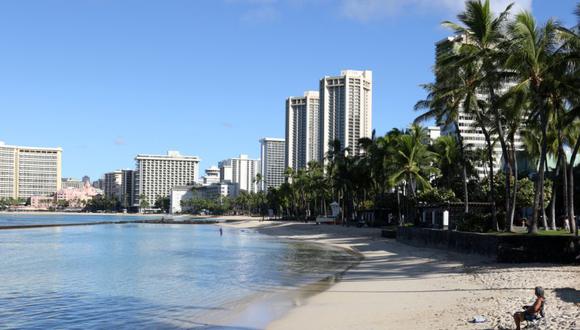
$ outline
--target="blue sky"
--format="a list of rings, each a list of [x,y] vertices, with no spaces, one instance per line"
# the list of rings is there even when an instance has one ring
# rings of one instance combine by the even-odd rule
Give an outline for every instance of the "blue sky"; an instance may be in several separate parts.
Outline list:
[[[462,6],[462,0],[99,0],[20,0],[0,2],[0,140],[13,145],[58,146],[63,148],[63,176],[79,178],[87,173],[93,179],[110,170],[134,167],[134,156],[139,153],[164,154],[167,149],[202,157],[201,170],[242,152],[259,158],[259,138],[284,136],[285,97],[303,94],[303,90],[316,89],[321,76],[339,74],[341,69],[369,69],[373,71],[374,87],[373,125],[379,135],[394,127],[405,127],[417,115],[412,110],[414,103],[424,95],[418,84],[431,81],[435,42],[451,33],[439,25],[442,20],[453,19]],[[574,0],[524,0],[516,1],[519,8],[529,8],[541,21],[555,16],[568,26],[574,25]],[[494,6],[504,6],[507,1],[495,0]]]

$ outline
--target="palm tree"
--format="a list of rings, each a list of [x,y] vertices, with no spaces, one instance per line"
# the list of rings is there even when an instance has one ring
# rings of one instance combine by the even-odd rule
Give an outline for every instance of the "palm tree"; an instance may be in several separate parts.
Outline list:
[[[146,195],[145,194],[141,194],[140,196],[139,194],[139,206],[141,210],[149,207],[150,205],[149,201],[148,200]]]
[[[572,150],[572,153],[570,159],[570,166],[568,170],[569,171],[568,176],[568,211],[567,218],[572,220],[575,219],[574,208],[574,197],[575,191],[574,180],[575,182],[574,173],[574,166],[578,153],[580,149],[580,133],[576,138],[576,142]],[[574,229],[576,237],[579,235],[578,226],[574,225]],[[580,12],[580,4],[578,7],[578,12]],[[576,110],[580,109],[577,106]]]
[[[437,155],[437,165],[441,172],[441,176],[434,182],[438,187],[453,190],[454,192],[458,190],[457,183],[463,181],[463,170],[465,167],[465,172],[469,173],[468,179],[473,171],[473,169],[468,158],[464,165],[463,163],[461,149],[455,137],[445,135],[436,139],[432,144],[430,149]]]
[[[308,169],[307,173],[309,182],[308,190],[311,194],[311,199],[314,204],[314,211],[318,213],[315,214],[326,214],[326,208],[329,193],[328,184],[326,178],[325,178],[323,169],[320,163],[316,161],[312,161],[308,163]]]
[[[397,152],[392,155],[391,166],[395,169],[389,178],[390,185],[396,188],[398,193],[398,188],[401,184],[407,187],[413,197],[416,197],[417,188],[428,190],[432,188],[428,179],[439,172],[433,165],[435,158],[435,154],[428,150],[425,140],[428,139],[426,130],[414,123],[408,133],[398,137],[396,146]],[[400,210],[400,202],[398,199],[398,206]],[[402,219],[399,219],[400,224]]]
[[[530,98],[531,111],[530,118],[538,119],[541,133],[541,141],[538,174],[535,187],[533,214],[531,225],[528,230],[534,234],[538,229],[538,221],[541,202],[544,198],[545,166],[548,148],[547,144],[550,109],[548,100],[550,91],[555,91],[559,84],[558,77],[553,74],[555,69],[559,64],[559,53],[562,49],[557,47],[559,26],[555,21],[549,20],[545,25],[538,27],[534,17],[528,12],[522,12],[516,16],[515,20],[508,26],[511,39],[508,50],[510,54],[507,64],[508,68],[517,74],[518,83],[511,90],[516,91],[524,91]]]
[[[458,70],[447,70],[443,64],[450,55],[445,53],[440,56],[437,64],[435,70],[437,78],[437,82],[433,84],[426,84],[422,86],[428,93],[427,99],[417,102],[415,106],[415,110],[426,109],[430,109],[416,118],[414,122],[418,124],[423,121],[431,118],[435,118],[438,124],[448,127],[453,127],[460,148],[461,162],[463,170],[463,192],[464,210],[466,214],[469,213],[469,193],[467,185],[467,166],[465,156],[465,150],[464,141],[458,122],[459,113],[461,106],[461,102],[465,97],[465,89],[462,88],[464,79],[461,79]]]
[[[261,184],[263,183],[266,184],[266,183],[261,173],[257,173],[255,177],[254,181],[258,187],[258,190],[262,190]]]
[[[578,3],[575,10],[575,14],[577,18],[577,25],[570,31],[566,35],[566,44],[568,52],[575,55],[571,62],[575,63],[574,70],[570,75],[576,84],[575,92],[576,91],[580,90],[578,83],[580,83],[578,65],[578,54],[580,54],[580,3]],[[573,144],[572,151],[568,176],[568,198],[567,202],[568,206],[568,219],[575,219],[574,212],[574,195],[575,191],[574,180],[574,166],[578,152],[580,148],[580,132],[576,137],[576,143]],[[569,99],[572,108],[566,116],[572,121],[573,119],[580,120],[580,98],[577,93]],[[575,235],[578,236],[578,227],[574,223],[575,231]]]
[[[464,37],[465,41],[461,44],[458,56],[453,59],[456,66],[467,67],[471,66],[474,73],[468,83],[471,87],[472,93],[466,95],[473,100],[465,100],[466,105],[471,103],[478,121],[482,123],[484,118],[490,118],[499,143],[501,147],[503,158],[506,162],[506,188],[508,192],[506,196],[506,211],[510,209],[509,177],[513,171],[506,138],[506,128],[505,117],[501,115],[499,107],[500,92],[512,74],[504,69],[503,63],[507,57],[503,46],[506,42],[506,37],[503,32],[512,4],[508,6],[503,12],[496,16],[491,11],[490,0],[466,1],[466,10],[457,16],[462,25],[446,21],[443,24],[451,28]],[[486,141],[489,147],[490,139],[486,135]],[[498,230],[496,221],[494,218],[494,227]],[[486,127],[481,127],[485,136]]]
[[[341,140],[335,139],[329,143],[329,150],[326,156],[328,161],[327,172],[334,195],[334,200],[342,204],[342,216],[344,221],[346,211],[344,194],[348,192],[348,165],[349,159],[347,158],[348,148],[342,148]]]

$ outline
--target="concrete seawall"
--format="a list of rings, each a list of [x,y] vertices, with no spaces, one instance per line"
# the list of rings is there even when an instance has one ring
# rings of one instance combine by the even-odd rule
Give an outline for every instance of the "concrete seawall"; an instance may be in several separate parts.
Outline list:
[[[410,245],[450,250],[463,253],[471,253],[493,257],[499,262],[525,263],[538,262],[563,263],[580,263],[580,238],[571,236],[501,235],[462,232],[424,228],[400,227],[397,231],[397,240]]]

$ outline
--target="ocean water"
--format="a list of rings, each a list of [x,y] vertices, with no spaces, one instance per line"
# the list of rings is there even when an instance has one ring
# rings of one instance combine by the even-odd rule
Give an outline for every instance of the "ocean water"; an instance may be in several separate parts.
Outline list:
[[[311,244],[282,240],[250,231],[224,228],[222,237],[217,226],[209,225],[120,224],[92,226],[60,227],[11,230],[0,230],[0,329],[176,329],[209,328],[225,319],[235,320],[238,313],[243,313],[245,304],[266,299],[341,271],[354,262],[355,258],[344,251]],[[244,320],[246,329],[261,328],[271,315],[254,309],[253,314]]]
[[[0,227],[7,226],[21,226],[32,225],[55,224],[91,223],[98,222],[112,222],[129,221],[155,219],[161,218],[161,215],[129,215],[107,214],[36,214],[24,213],[20,214],[16,213],[0,213]]]

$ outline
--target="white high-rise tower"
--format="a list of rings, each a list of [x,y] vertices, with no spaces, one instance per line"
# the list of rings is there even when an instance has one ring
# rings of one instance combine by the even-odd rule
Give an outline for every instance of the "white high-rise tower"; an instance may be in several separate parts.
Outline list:
[[[464,111],[463,107],[460,107],[458,112],[457,127],[453,124],[440,126],[441,135],[449,135],[456,136],[458,128],[464,144],[469,150],[484,149],[488,148],[482,129],[477,124],[475,115]],[[447,54],[459,51],[459,47],[463,44],[469,42],[466,36],[461,34],[446,38],[436,43],[436,61]],[[494,171],[496,174],[502,167],[504,163],[501,146],[499,141],[493,145]],[[517,151],[523,150],[524,146],[519,131],[514,134],[514,146]],[[488,170],[487,163],[484,167],[477,166],[476,169],[480,178],[486,177]],[[511,82],[506,82],[497,92],[504,93],[509,88],[515,84]],[[491,133],[491,141],[497,141],[497,135]],[[435,80],[439,80],[438,75]]]
[[[61,178],[62,164],[62,148],[56,148],[30,147],[7,145],[0,141],[0,198],[28,198],[34,196],[48,196],[61,189],[62,182]]]
[[[324,156],[321,146],[322,145],[321,134],[322,124],[319,103],[319,92],[315,91],[306,91],[303,97],[289,97],[286,101],[286,157],[285,168],[290,167],[294,169],[298,169],[305,168],[310,161],[322,161]]]
[[[322,155],[325,156],[329,149],[329,143],[337,139],[341,142],[341,148],[349,148],[349,155],[356,155],[360,153],[358,142],[360,138],[372,136],[372,72],[367,70],[363,71],[347,70],[343,70],[340,76],[325,77],[320,80],[320,109],[322,117]]]
[[[152,155],[140,154],[135,157],[136,163],[135,203],[138,205],[141,201],[141,197],[145,197],[150,206],[153,206],[157,198],[169,196],[172,188],[179,186],[190,185],[194,184],[199,174],[199,165],[200,159],[196,156],[185,156],[176,151],[168,151],[166,155]]]
[[[264,138],[260,140],[261,150],[261,168],[262,182],[259,183],[259,189],[266,192],[270,187],[277,188],[284,182],[285,162],[285,146],[286,144],[284,139],[272,138]]]
[[[260,171],[260,160],[256,159],[250,159],[246,154],[241,154],[240,157],[227,159],[217,163],[220,170],[220,180],[225,183],[230,183],[233,185],[230,193],[233,197],[238,196],[241,191],[245,191],[250,193],[254,193],[258,191],[258,185],[256,181],[256,176]]]

